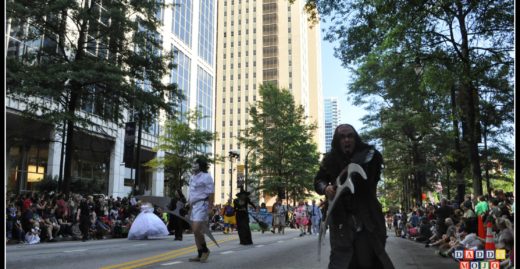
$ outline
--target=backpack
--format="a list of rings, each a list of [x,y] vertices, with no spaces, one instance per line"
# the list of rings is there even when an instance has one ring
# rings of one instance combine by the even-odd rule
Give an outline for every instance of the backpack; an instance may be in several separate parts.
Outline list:
[[[225,208],[225,215],[228,216],[233,216],[234,214],[234,208],[232,206],[228,205]]]

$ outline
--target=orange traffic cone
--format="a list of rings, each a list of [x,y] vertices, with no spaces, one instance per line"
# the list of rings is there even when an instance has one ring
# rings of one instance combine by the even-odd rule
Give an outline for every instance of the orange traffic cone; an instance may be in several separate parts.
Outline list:
[[[483,216],[481,215],[479,215],[477,219],[478,223],[478,237],[485,239],[486,232],[484,226],[483,220]]]
[[[485,243],[485,250],[494,250],[495,248],[494,237],[492,231],[492,223],[493,222],[489,221],[487,223],[487,229]]]

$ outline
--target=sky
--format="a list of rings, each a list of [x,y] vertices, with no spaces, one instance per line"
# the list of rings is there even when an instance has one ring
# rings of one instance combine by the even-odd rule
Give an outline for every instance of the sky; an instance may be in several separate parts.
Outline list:
[[[341,66],[341,62],[338,58],[334,57],[334,48],[335,44],[323,40],[324,33],[322,32],[321,50],[322,68],[322,76],[323,98],[334,97],[338,97],[338,107],[340,108],[341,114],[339,124],[346,123],[353,125],[356,130],[360,130],[364,127],[360,119],[367,113],[362,107],[355,106],[347,100],[348,95],[347,94],[348,86],[347,84],[351,82],[350,73],[347,69]],[[321,22],[321,29],[326,29],[328,24]]]

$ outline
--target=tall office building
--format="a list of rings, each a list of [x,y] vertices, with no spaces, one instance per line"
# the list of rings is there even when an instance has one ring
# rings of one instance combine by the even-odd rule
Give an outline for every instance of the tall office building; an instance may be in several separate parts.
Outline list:
[[[164,50],[174,49],[176,66],[165,80],[177,83],[187,98],[181,105],[181,110],[198,109],[207,117],[197,122],[197,128],[214,131],[215,66],[217,9],[215,0],[184,0],[174,2],[179,4],[167,6],[156,15],[163,21],[158,33],[162,41]],[[87,128],[77,132],[74,146],[77,150],[73,156],[72,169],[72,183],[82,182],[88,186],[94,186],[103,194],[124,197],[131,191],[135,177],[135,167],[123,162],[124,141],[125,129],[112,122],[102,121],[97,115],[110,100],[100,101],[93,95],[91,99],[81,101],[81,109],[77,113],[84,113],[102,128]],[[32,190],[35,183],[43,179],[45,175],[56,177],[60,174],[60,164],[62,157],[62,133],[57,126],[52,126],[36,120],[23,117],[22,113],[26,108],[25,101],[13,95],[6,97],[6,133],[9,138],[7,142],[6,186],[8,191],[20,192]],[[140,158],[143,163],[165,152],[155,153],[152,149],[156,146],[162,123],[159,117],[151,125],[143,128]],[[147,193],[154,195],[167,194],[164,173],[141,166],[140,178]],[[6,56],[19,56],[29,45],[33,49],[41,49],[42,42],[25,43],[16,38],[21,25],[14,25],[9,17],[6,35],[7,45]],[[91,44],[86,52],[96,56],[100,55],[97,44]],[[103,10],[102,1],[93,2],[99,10]],[[210,146],[205,150],[212,153],[214,147]]]
[[[340,111],[338,105],[338,101],[336,97],[329,98],[324,98],[324,112],[325,134],[325,143],[326,151],[324,152],[329,152],[331,148],[331,144],[334,132],[339,123],[340,115]]]
[[[223,0],[218,2],[217,60],[215,129],[219,137],[215,147],[215,153],[228,158],[230,150],[239,153],[239,157],[235,159],[226,158],[226,161],[215,166],[215,203],[223,203],[237,192],[237,180],[245,175],[244,164],[253,153],[247,152],[237,139],[241,131],[248,127],[249,109],[259,98],[259,85],[265,82],[271,82],[279,87],[288,89],[293,95],[296,104],[303,106],[309,121],[319,125],[313,137],[321,153],[324,149],[322,103],[320,38],[319,23],[311,27],[303,7],[305,1],[297,0],[292,4],[285,0]]]

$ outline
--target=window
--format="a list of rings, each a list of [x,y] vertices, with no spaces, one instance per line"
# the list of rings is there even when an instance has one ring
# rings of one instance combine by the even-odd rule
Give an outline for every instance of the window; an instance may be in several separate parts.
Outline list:
[[[172,21],[173,19],[172,26],[172,32],[187,45],[191,47],[192,20],[192,16],[193,12],[192,9],[193,5],[192,4],[192,0],[185,0],[182,5],[176,5],[172,7],[172,14],[173,12]]]

